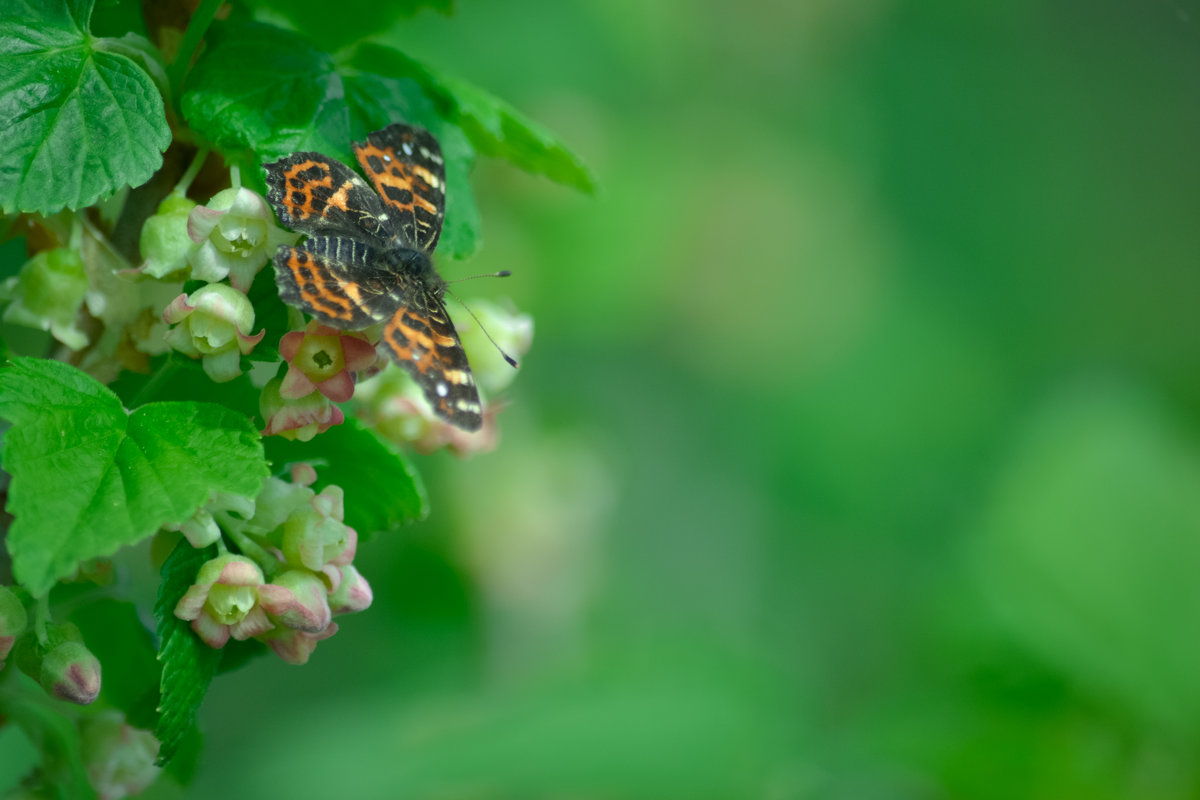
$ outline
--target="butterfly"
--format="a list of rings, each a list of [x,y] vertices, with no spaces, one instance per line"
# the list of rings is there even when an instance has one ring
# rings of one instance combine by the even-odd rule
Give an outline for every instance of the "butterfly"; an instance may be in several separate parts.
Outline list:
[[[344,163],[316,152],[297,152],[265,166],[269,200],[283,225],[308,237],[296,247],[281,246],[274,257],[277,285],[282,301],[306,312],[331,327],[355,331],[383,321],[382,344],[393,359],[417,382],[437,416],[466,431],[477,431],[482,425],[482,407],[468,361],[444,302],[446,284],[434,268],[431,256],[442,230],[445,206],[444,162],[438,142],[427,130],[398,122],[368,135],[366,143],[353,143],[354,155],[374,189]]]

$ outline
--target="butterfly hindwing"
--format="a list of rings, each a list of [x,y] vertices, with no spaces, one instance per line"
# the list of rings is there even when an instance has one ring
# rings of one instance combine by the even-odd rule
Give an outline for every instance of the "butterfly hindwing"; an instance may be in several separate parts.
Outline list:
[[[412,126],[396,123],[369,135],[366,143],[355,143],[353,147],[357,159],[386,206],[394,230],[398,230],[406,245],[430,253],[435,248],[442,229],[445,209],[444,161],[437,141],[429,132]]]
[[[360,241],[338,237],[311,237],[297,247],[281,247],[275,256],[276,280],[281,299],[287,304],[303,309],[321,321],[333,327],[350,330],[360,329],[388,318],[398,305],[395,282],[389,274],[381,273],[369,265],[378,255],[371,246]]]
[[[395,313],[384,327],[382,341],[394,360],[408,372],[421,388],[437,415],[466,431],[477,431],[482,425],[482,412],[477,388],[460,341],[442,300],[434,295],[419,290],[410,294],[407,303]]]
[[[277,212],[282,223],[292,230],[312,235],[365,236],[383,241],[389,240],[390,235],[380,218],[384,212],[378,195],[351,169],[339,161],[315,152],[300,152],[264,165],[267,175],[268,199]]]

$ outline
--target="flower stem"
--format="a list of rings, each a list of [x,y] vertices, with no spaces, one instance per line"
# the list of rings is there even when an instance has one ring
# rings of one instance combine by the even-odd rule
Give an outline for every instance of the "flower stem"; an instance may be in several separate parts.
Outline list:
[[[175,106],[178,108],[183,83],[191,64],[194,55],[204,35],[211,24],[223,0],[201,0],[190,20],[175,60],[168,69],[168,76]]]

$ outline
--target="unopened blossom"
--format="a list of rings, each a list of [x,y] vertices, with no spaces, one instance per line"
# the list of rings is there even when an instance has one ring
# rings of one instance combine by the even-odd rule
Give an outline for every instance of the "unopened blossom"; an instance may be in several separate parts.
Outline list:
[[[116,800],[141,793],[155,781],[161,771],[155,764],[159,751],[159,742],[150,731],[142,730],[128,725],[120,711],[108,710],[80,721],[80,738],[81,756],[88,775],[88,780],[100,800]]]
[[[259,595],[262,606],[275,626],[294,629],[310,633],[319,633],[329,625],[331,614],[325,583],[315,574],[306,570],[297,569],[285,571],[270,582],[259,587]]]
[[[265,334],[265,330],[251,336],[249,332],[254,326],[255,316],[253,306],[244,294],[224,284],[209,284],[190,295],[180,294],[163,312],[164,320],[174,325],[165,338],[173,348],[193,358],[202,358],[204,371],[216,382],[227,382],[241,374],[240,356],[249,353]]]
[[[347,564],[337,568],[341,574],[341,578],[336,589],[329,593],[328,602],[333,615],[362,611],[369,607],[373,601],[373,593],[369,584],[353,565]]]
[[[46,691],[58,698],[81,705],[87,705],[93,702],[100,692],[102,681],[100,662],[85,645],[76,628],[73,637],[49,647],[42,657],[39,682]]]
[[[187,258],[193,279],[216,282],[228,276],[232,286],[243,292],[248,292],[256,273],[265,265],[281,244],[293,244],[299,237],[276,226],[274,215],[263,197],[248,189],[236,186],[218,193],[205,205],[192,209],[188,219],[188,234],[197,246],[190,251]]]
[[[74,248],[55,248],[39,252],[22,267],[19,275],[6,281],[3,287],[3,294],[10,302],[3,315],[4,322],[48,331],[60,342],[73,350],[80,350],[89,343],[89,336],[78,328],[77,319],[89,287],[88,279],[81,256]]]
[[[355,383],[353,373],[366,370],[375,364],[377,357],[375,349],[362,334],[343,332],[312,320],[305,330],[289,332],[282,337],[279,348],[281,356],[288,364],[288,370],[279,391],[284,399],[296,399],[318,391],[334,402],[347,402],[353,395]]]
[[[343,422],[344,418],[343,412],[326,397],[316,392],[297,399],[285,399],[280,395],[281,379],[274,379],[264,387],[260,399],[260,411],[265,421],[263,435],[279,435],[292,440],[310,441],[315,435]]]
[[[257,564],[244,556],[222,555],[207,562],[200,568],[196,580],[176,606],[174,613],[179,618],[191,622],[191,627],[206,643],[215,648],[223,647],[231,636],[238,640],[244,640],[270,629],[271,624],[259,601],[259,589],[264,583],[263,573]]]
[[[189,235],[188,226],[189,215],[197,204],[180,191],[174,191],[160,204],[155,214],[145,221],[142,229],[139,248],[144,260],[139,272],[150,277],[161,278],[182,274],[188,267],[187,256],[196,245]]]

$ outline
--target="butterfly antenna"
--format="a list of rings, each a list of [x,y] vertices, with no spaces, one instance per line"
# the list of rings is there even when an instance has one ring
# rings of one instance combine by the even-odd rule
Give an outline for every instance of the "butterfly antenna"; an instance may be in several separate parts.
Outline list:
[[[445,282],[448,284],[456,283],[469,280],[488,277],[495,277],[499,278],[508,277],[512,274],[510,270],[501,270],[496,272],[482,274],[459,278]]]
[[[448,293],[466,310],[488,339],[502,356],[508,364],[514,368],[518,368],[518,362],[505,352],[498,344],[482,324],[474,312],[451,290],[447,289]],[[511,273],[506,270],[496,273],[491,273],[474,277],[506,277]],[[469,278],[459,279],[462,280],[468,280]]]

